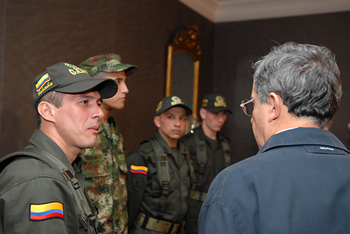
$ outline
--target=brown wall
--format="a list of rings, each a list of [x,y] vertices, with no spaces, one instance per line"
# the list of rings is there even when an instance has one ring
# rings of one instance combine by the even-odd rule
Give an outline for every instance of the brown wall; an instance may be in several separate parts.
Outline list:
[[[138,146],[139,142],[146,138],[154,136],[156,129],[153,122],[156,106],[165,94],[165,83],[167,46],[172,40],[177,30],[196,24],[201,32],[201,46],[204,51],[201,69],[200,96],[204,92],[210,92],[212,87],[213,46],[214,24],[199,15],[176,0],[142,0],[122,1],[114,0],[56,1],[50,0],[42,1],[0,0],[0,88],[2,88],[0,105],[2,104],[0,115],[1,126],[0,151],[1,156],[26,146],[33,131],[37,126],[35,112],[32,99],[32,82],[37,75],[45,70],[47,66],[63,61],[77,65],[88,57],[98,54],[115,52],[120,54],[123,62],[134,64],[138,65],[138,71],[127,80],[130,92],[127,96],[126,107],[120,111],[112,112],[124,137],[126,153]]]
[[[200,70],[199,97],[213,91],[220,92],[228,98],[228,104],[233,113],[228,118],[223,131],[231,138],[234,148],[234,161],[239,161],[256,153],[257,149],[248,117],[244,115],[239,107],[240,100],[250,97],[252,79],[250,65],[258,58],[268,52],[274,44],[289,41],[325,45],[335,52],[341,70],[344,87],[344,97],[335,121],[331,129],[349,149],[350,143],[348,128],[350,103],[348,99],[350,67],[346,65],[350,58],[350,23],[350,12],[300,17],[214,24],[176,0],[132,0],[128,1],[114,0],[56,1],[50,0],[42,1],[0,0],[0,157],[6,154],[26,146],[33,131],[37,126],[32,97],[32,83],[36,75],[44,71],[47,66],[63,61],[77,65],[88,57],[98,54],[115,52],[121,55],[123,62],[139,65],[138,71],[128,78],[129,93],[127,97],[126,106],[123,110],[112,112],[123,135],[127,153],[138,145],[141,140],[153,136],[156,130],[153,121],[156,105],[164,95],[167,51],[167,46],[171,41],[177,30],[196,24],[201,32],[202,61]]]
[[[250,97],[252,85],[252,73],[251,64],[263,55],[267,54],[272,46],[290,41],[327,46],[334,52],[341,72],[341,76],[343,83],[343,96],[340,108],[330,129],[349,149],[350,147],[350,136],[347,125],[350,121],[350,102],[349,98],[350,88],[350,68],[349,64],[350,58],[350,12],[345,12],[341,13],[297,17],[240,22],[215,24],[214,69],[214,90],[222,93],[227,96],[230,103],[228,103],[234,113],[228,118],[223,131],[230,137],[234,148],[234,162],[238,161],[253,155],[258,151],[251,128],[250,118],[244,115],[239,106],[239,104],[242,100]]]

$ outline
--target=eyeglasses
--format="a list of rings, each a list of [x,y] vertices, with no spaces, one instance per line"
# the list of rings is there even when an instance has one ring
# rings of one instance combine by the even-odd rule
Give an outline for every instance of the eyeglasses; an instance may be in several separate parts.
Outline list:
[[[240,106],[245,114],[248,116],[252,116],[253,108],[254,110],[254,105],[253,101],[258,98],[260,97],[258,95],[257,97],[250,99],[251,100],[246,99],[241,102]]]

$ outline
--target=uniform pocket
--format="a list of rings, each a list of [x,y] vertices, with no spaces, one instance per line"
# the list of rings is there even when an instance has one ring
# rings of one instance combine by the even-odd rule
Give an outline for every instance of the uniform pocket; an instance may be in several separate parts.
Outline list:
[[[121,157],[118,155],[117,163],[118,167],[122,174],[126,174],[127,172],[127,168],[126,161],[121,158],[125,158],[124,155]]]
[[[83,159],[81,163],[81,168],[83,173],[85,174],[86,178],[97,177],[108,176],[109,174],[107,162],[105,159],[105,155],[101,153],[94,153],[90,154],[84,154],[82,157]]]

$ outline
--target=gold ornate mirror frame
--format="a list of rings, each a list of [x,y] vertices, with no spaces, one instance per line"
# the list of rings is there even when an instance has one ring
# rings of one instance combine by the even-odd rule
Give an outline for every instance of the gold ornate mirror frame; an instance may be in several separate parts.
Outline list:
[[[199,38],[200,34],[196,25],[194,25],[182,30],[177,32],[173,41],[171,45],[168,46],[167,72],[166,77],[166,96],[171,96],[172,94],[173,74],[172,76],[173,68],[173,59],[174,53],[179,52],[184,52],[191,56],[194,62],[193,73],[194,74],[193,81],[193,88],[192,109],[193,113],[192,115],[192,119],[195,120],[197,119],[197,112],[198,94],[199,72],[201,51]]]

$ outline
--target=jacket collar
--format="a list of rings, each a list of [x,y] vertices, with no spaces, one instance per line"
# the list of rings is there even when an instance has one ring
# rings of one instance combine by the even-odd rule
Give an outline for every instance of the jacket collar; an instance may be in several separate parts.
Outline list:
[[[323,145],[332,147],[340,149],[350,153],[350,152],[341,142],[341,141],[330,132],[326,130],[317,128],[297,128],[286,131],[281,132],[270,137],[259,151],[258,154],[265,152],[273,148],[284,146],[310,145]]]
[[[206,140],[208,139],[204,133],[204,131],[202,125],[198,126],[195,130],[195,131],[199,131],[199,138],[202,140]],[[216,136],[219,141],[220,141],[224,138],[222,134],[219,132],[217,132],[217,136]]]
[[[67,157],[61,148],[50,138],[46,135],[40,130],[36,129],[29,140],[30,144],[45,151],[53,155],[59,159],[73,174],[74,176],[75,172]]]
[[[107,123],[108,123],[110,127],[111,129],[111,126],[116,128],[116,125],[113,117],[111,117],[109,118]],[[105,127],[105,126],[102,122],[101,120],[99,127],[98,132],[101,133],[104,131]]]
[[[165,140],[158,131],[157,133],[156,131],[156,138],[161,145],[164,151],[165,152],[171,154],[170,148],[168,144]],[[180,141],[181,140],[178,140],[177,147],[179,151],[180,152],[184,154],[187,154],[188,152],[186,148],[184,146]]]

